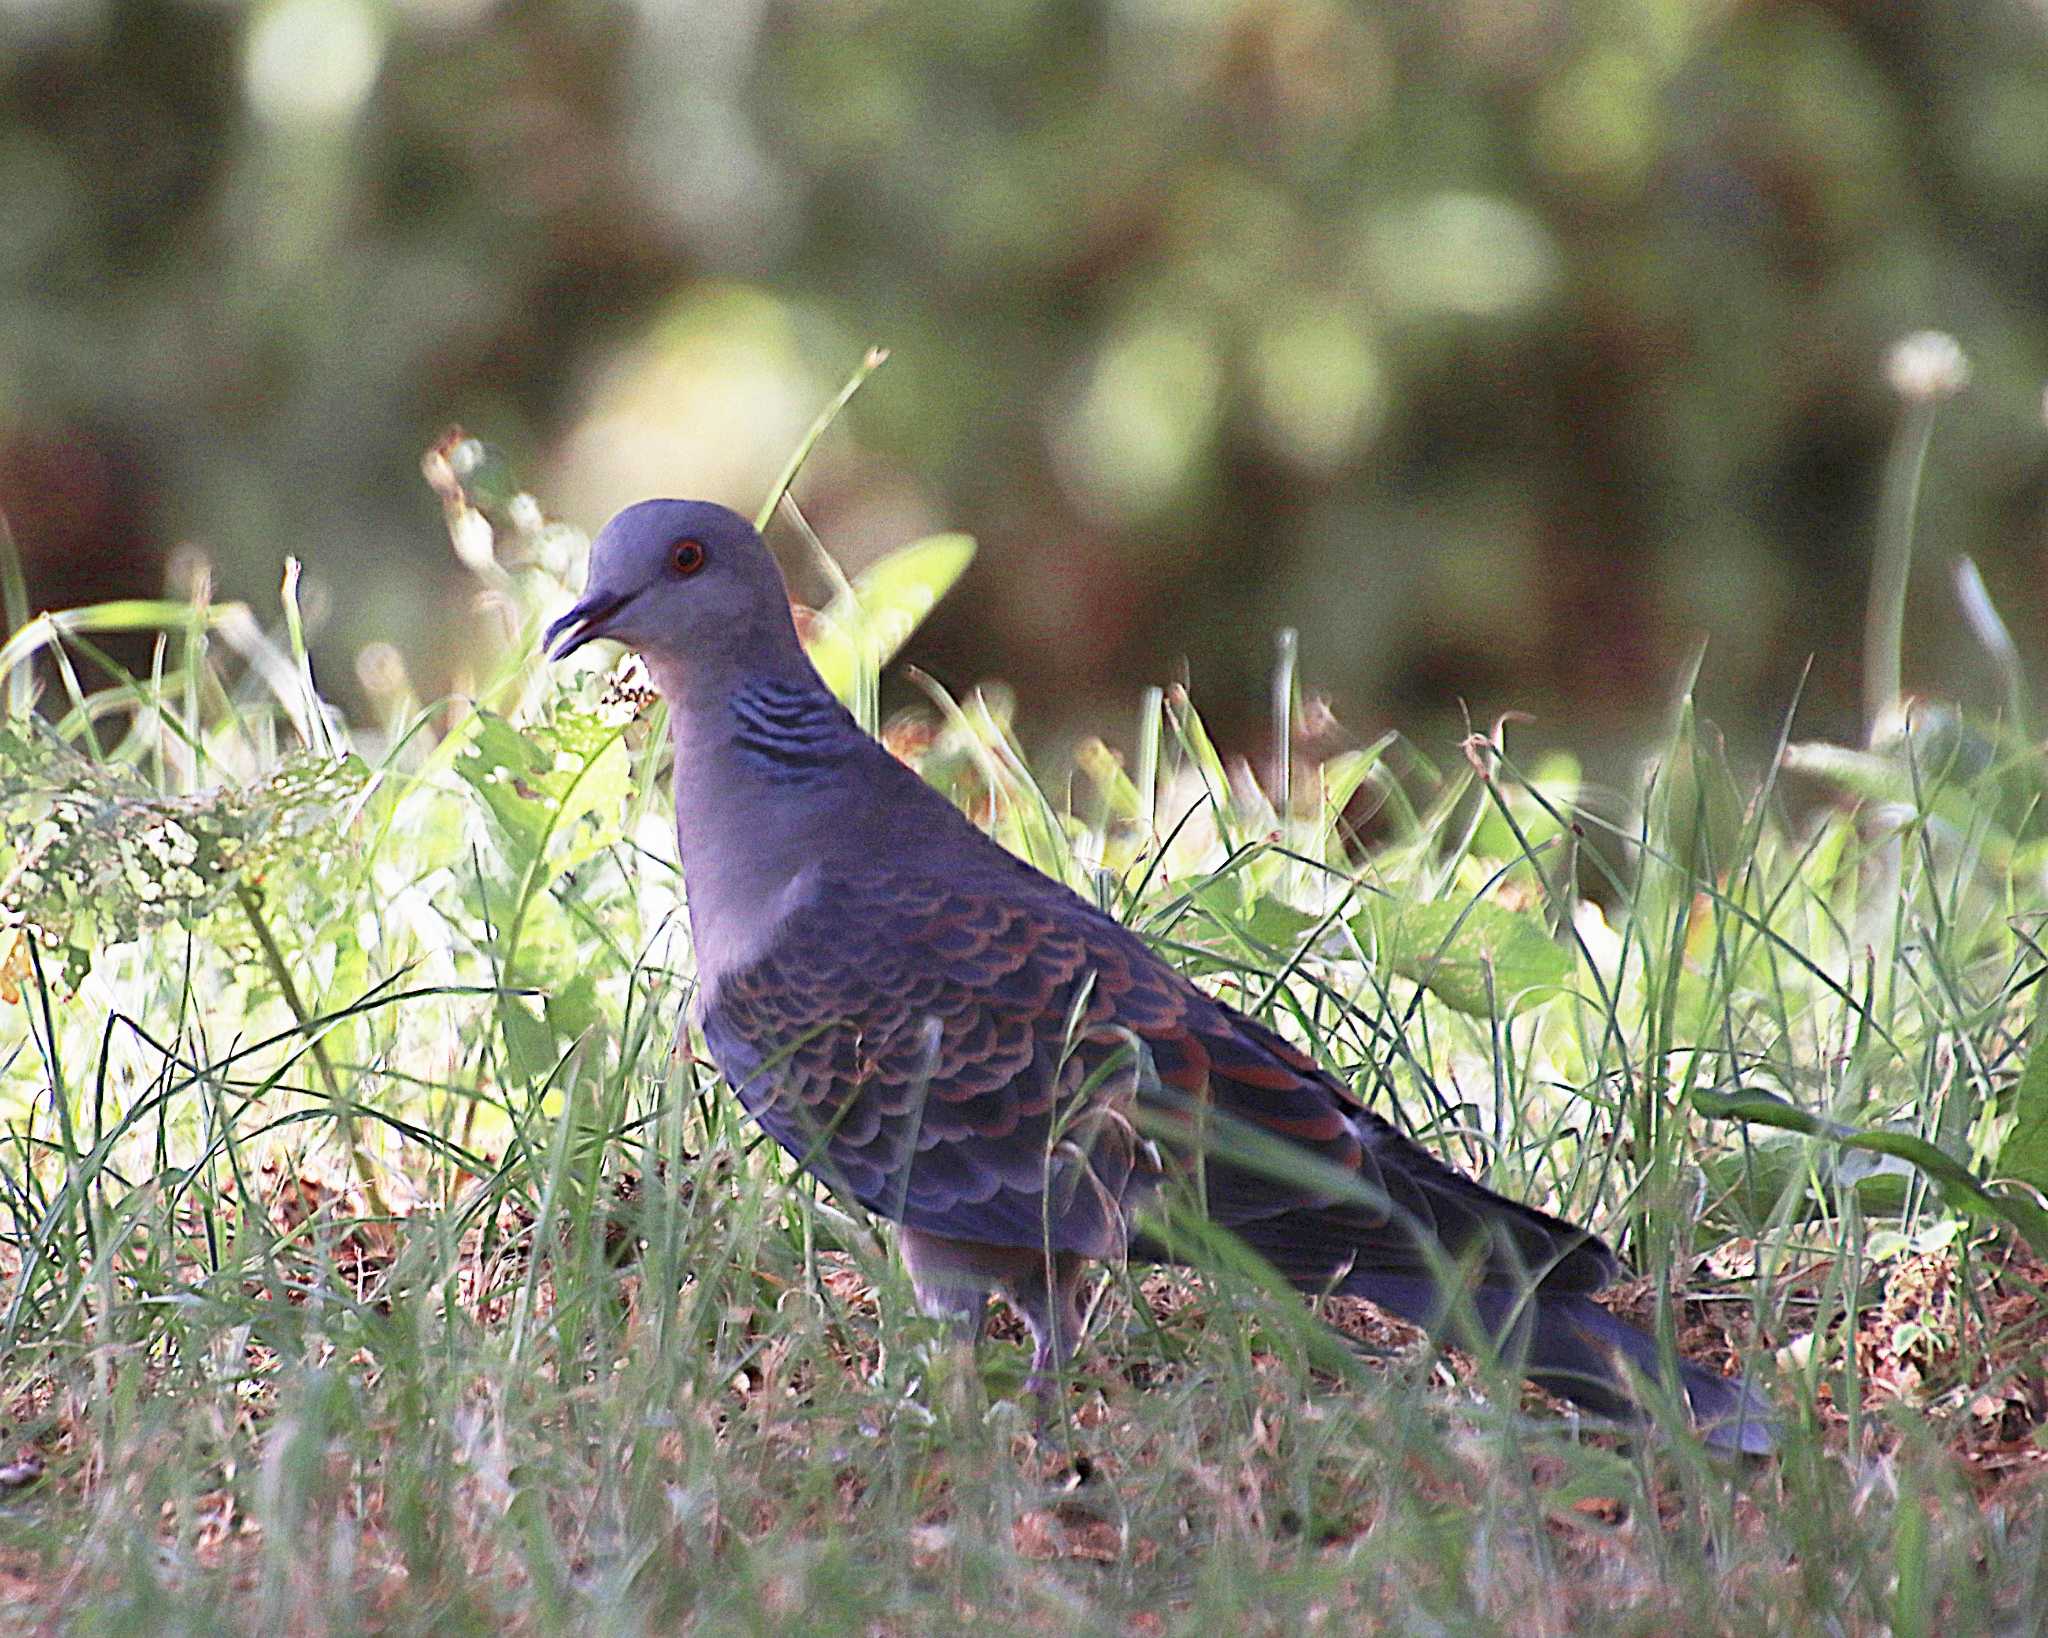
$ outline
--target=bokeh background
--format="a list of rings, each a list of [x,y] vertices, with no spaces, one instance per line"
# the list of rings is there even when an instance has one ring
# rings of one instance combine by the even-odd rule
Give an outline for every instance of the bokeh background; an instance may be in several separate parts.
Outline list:
[[[1962,341],[1972,384],[1941,418],[1928,471],[1906,662],[1908,687],[1996,697],[1946,584],[1950,560],[1971,553],[2030,659],[2047,651],[2048,11],[2041,0],[1383,0],[976,0],[971,4],[426,0],[0,0],[0,491],[38,607],[159,590],[204,557],[221,592],[272,610],[283,557],[306,559],[324,684],[346,700],[366,641],[396,642],[425,695],[459,680],[482,629],[418,459],[451,422],[497,445],[551,512],[587,527],[644,493],[704,493],[751,510],[809,418],[872,342],[894,350],[809,468],[798,494],[825,541],[850,567],[939,526],[975,532],[982,555],[910,654],[957,689],[996,676],[1017,687],[1025,742],[1048,757],[1083,727],[1117,739],[1141,684],[1188,675],[1220,738],[1259,751],[1275,630],[1301,629],[1304,676],[1357,734],[1398,725],[1433,754],[1451,751],[1462,701],[1480,721],[1511,707],[1611,771],[1656,727],[1697,643],[1708,642],[1699,694],[1738,749],[1767,747],[1811,657],[1801,730],[1855,736],[1861,615],[1880,472],[1900,412],[1882,363],[1899,335],[1933,325]]]

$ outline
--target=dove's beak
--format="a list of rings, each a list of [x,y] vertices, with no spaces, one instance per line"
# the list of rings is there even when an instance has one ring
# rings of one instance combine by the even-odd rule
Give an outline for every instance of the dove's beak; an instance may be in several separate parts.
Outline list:
[[[543,643],[551,660],[562,660],[590,641],[606,635],[606,623],[628,600],[622,595],[591,590],[548,628]]]

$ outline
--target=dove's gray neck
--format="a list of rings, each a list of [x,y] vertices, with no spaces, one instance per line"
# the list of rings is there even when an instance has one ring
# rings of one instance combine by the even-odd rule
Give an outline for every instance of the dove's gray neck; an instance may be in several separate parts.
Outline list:
[[[786,649],[778,643],[740,658],[700,654],[679,662],[648,655],[649,668],[669,705],[675,756],[674,784],[680,854],[699,975],[707,986],[758,956],[781,919],[800,903],[821,872],[862,834],[864,810],[873,799],[874,775],[858,772],[868,756],[894,763],[857,725],[812,669],[791,632]]]

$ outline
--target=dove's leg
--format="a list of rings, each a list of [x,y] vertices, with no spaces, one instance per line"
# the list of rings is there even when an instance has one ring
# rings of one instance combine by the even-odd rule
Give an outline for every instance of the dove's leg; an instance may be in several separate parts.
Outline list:
[[[1009,1271],[1009,1263],[996,1260],[1005,1255],[995,1248],[986,1248],[904,1227],[899,1231],[899,1246],[920,1306],[927,1316],[949,1322],[959,1338],[971,1346],[978,1341],[985,1322],[988,1297]]]
[[[905,1227],[899,1232],[899,1244],[920,1303],[927,1314],[954,1321],[966,1338],[979,1336],[988,1293],[998,1289],[1024,1319],[1036,1345],[1025,1393],[1044,1399],[1054,1390],[1058,1368],[1070,1357],[1081,1331],[1080,1288],[1088,1260],[1070,1251],[1048,1255],[1037,1249],[994,1246],[944,1237]]]

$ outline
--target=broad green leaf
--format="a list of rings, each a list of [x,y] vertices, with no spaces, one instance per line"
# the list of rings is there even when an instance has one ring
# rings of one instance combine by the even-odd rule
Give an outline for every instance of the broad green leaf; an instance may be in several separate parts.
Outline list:
[[[1231,930],[1259,947],[1291,953],[1322,918],[1301,910],[1269,894],[1248,892],[1241,871],[1232,871],[1204,883],[1192,893],[1192,900],[1211,924]]]
[[[1511,828],[1507,816],[1489,802],[1475,825],[1471,850],[1483,859],[1496,861],[1520,858],[1524,845],[1515,838],[1515,827],[1519,827],[1532,851],[1540,849],[1560,835],[1580,797],[1584,779],[1578,759],[1566,752],[1551,752],[1536,763],[1525,786],[1504,776],[1497,783],[1516,825]]]
[[[818,615],[808,645],[809,656],[830,688],[843,700],[852,700],[863,670],[877,670],[894,656],[972,561],[976,546],[971,535],[948,533],[927,537],[888,554],[852,580],[851,585]]]
[[[1570,984],[1575,968],[1573,955],[1554,940],[1539,918],[1487,901],[1442,901],[1404,904],[1377,902],[1352,923],[1362,938],[1376,941],[1381,960],[1402,976],[1425,986],[1447,1004],[1473,1017],[1514,1008],[1526,1000]]]
[[[1763,1232],[1775,1212],[1785,1208],[1787,1194],[1797,1193],[1796,1216],[1802,1220],[1811,1215],[1815,1184],[1824,1189],[1834,1184],[1853,1189],[1865,1217],[1896,1217],[1904,1210],[1908,1192],[1906,1185],[1917,1169],[1902,1159],[1853,1151],[1816,1150],[1806,1137],[1775,1130],[1758,1134],[1739,1149],[1704,1156],[1700,1163],[1715,1198],[1711,1208],[1714,1217],[1747,1233]],[[1851,1159],[1861,1163],[1857,1169],[1839,1163]]]
[[[2000,1151],[1998,1167],[2006,1175],[2039,1190],[2048,1191],[2048,984],[2039,988],[2035,1021],[2027,1062],[2013,1096],[2016,1120]]]
[[[1888,802],[1910,802],[1912,794],[1909,776],[1889,758],[1875,752],[1823,742],[1804,742],[1787,745],[1784,759],[1787,769],[1819,779],[1857,797]]]
[[[1843,1148],[1896,1157],[1914,1165],[1930,1179],[1951,1209],[2003,1221],[2015,1229],[2038,1254],[2048,1255],[2048,1210],[2030,1196],[2017,1192],[1995,1192],[1964,1164],[1926,1140],[1910,1133],[1859,1128],[1811,1113],[1768,1091],[1743,1087],[1731,1092],[1699,1088],[1690,1093],[1694,1108],[1707,1117],[1767,1125],[1830,1141]]]
[[[539,987],[556,1001],[538,1017],[525,999],[505,996],[497,1010],[510,1068],[518,1077],[535,1082],[550,1073],[557,1057],[556,1032],[577,1033],[588,1024],[589,1008],[575,990],[577,947],[565,917],[546,890],[548,883],[614,841],[620,835],[631,779],[622,718],[617,712],[561,706],[547,719],[523,731],[491,713],[480,711],[454,768],[480,796],[502,855],[504,878],[491,890],[504,896],[492,909],[498,970],[507,985]]]
[[[564,984],[553,987],[543,1001],[543,1011],[547,1022],[558,1036],[573,1037],[592,1029],[601,1018],[594,974],[585,969]]]
[[[494,1013],[505,1045],[507,1067],[516,1079],[532,1084],[545,1080],[559,1054],[555,1032],[544,1018],[535,1016],[532,1001],[526,997],[507,995],[500,998]]]
[[[1788,745],[1784,765],[1857,797],[1925,813],[1965,831],[1981,832],[2001,856],[2012,848],[2014,835],[2038,835],[2048,780],[2040,749],[2003,724],[1981,722],[1944,707],[1924,707],[1916,713],[1912,729],[1868,751],[1823,742]]]
[[[620,722],[610,713],[564,707],[524,732],[492,713],[479,710],[471,737],[454,764],[457,772],[480,795],[513,872],[536,884],[590,856],[613,837],[628,789],[630,770]],[[579,819],[592,814],[606,814],[604,822],[583,828],[566,848],[558,839],[573,832]]]

